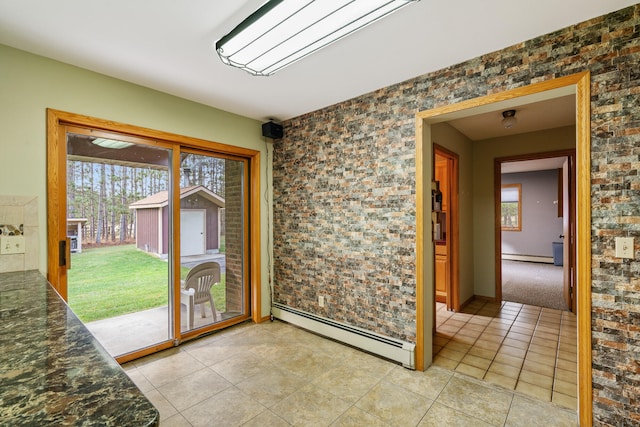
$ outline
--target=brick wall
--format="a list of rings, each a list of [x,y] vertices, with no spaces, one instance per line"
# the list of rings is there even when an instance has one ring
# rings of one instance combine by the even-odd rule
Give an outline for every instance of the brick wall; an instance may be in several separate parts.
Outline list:
[[[591,95],[592,149],[592,225],[593,277],[592,290],[594,418],[595,425],[640,425],[640,289],[638,247],[636,243],[636,260],[614,259],[614,236],[640,236],[640,5],[634,6],[435,72],[290,120],[285,123],[285,138],[274,146],[274,237],[275,301],[408,341],[415,341],[415,112],[588,70],[592,73]],[[317,307],[318,295],[325,295],[326,307]]]
[[[243,306],[244,302],[243,293],[243,268],[244,224],[243,205],[244,201],[243,194],[243,162],[229,160],[225,162],[225,227],[224,231],[226,256],[226,312],[245,312],[249,308]]]

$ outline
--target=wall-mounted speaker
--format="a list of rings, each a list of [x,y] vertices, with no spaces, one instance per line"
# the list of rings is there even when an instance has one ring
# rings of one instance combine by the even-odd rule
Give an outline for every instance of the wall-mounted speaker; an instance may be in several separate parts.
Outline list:
[[[282,125],[277,124],[271,121],[263,124],[262,127],[262,136],[273,139],[281,139],[283,136],[283,129]]]

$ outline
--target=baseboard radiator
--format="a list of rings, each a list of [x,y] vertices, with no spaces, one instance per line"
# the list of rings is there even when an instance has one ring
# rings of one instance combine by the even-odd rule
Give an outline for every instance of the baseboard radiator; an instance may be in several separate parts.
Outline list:
[[[525,261],[529,262],[548,263],[553,264],[554,262],[553,257],[549,257],[532,255],[526,255],[508,254],[502,253],[502,260]]]
[[[273,303],[273,316],[281,320],[326,337],[333,339],[400,363],[406,368],[415,370],[415,344],[398,340],[357,327],[352,326],[283,305],[278,303]]]

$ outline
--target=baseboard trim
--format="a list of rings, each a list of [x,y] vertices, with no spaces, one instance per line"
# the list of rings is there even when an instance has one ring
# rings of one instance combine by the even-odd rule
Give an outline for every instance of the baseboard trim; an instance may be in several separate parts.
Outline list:
[[[492,297],[480,295],[474,295],[473,297],[468,300],[468,303],[472,302],[474,300],[478,300],[488,302],[500,302],[494,297]]]
[[[553,264],[554,262],[553,257],[538,256],[532,255],[505,254],[503,252],[502,257],[503,260],[524,261],[531,262],[546,263]]]
[[[460,307],[460,312],[464,312],[463,311],[466,307],[467,306],[477,298],[475,297],[477,296],[473,295],[472,296],[462,303]]]

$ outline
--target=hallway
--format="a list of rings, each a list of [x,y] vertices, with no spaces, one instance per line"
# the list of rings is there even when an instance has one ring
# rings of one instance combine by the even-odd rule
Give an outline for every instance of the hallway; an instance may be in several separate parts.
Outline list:
[[[442,367],[480,379],[543,401],[549,402],[577,411],[577,335],[576,316],[570,312],[510,302],[497,303],[475,300],[459,313],[447,312],[444,304],[437,303],[436,336],[434,342],[434,365]]]
[[[564,298],[563,273],[563,267],[545,263],[502,260],[502,300],[506,301],[561,310],[567,310],[567,304]]]

